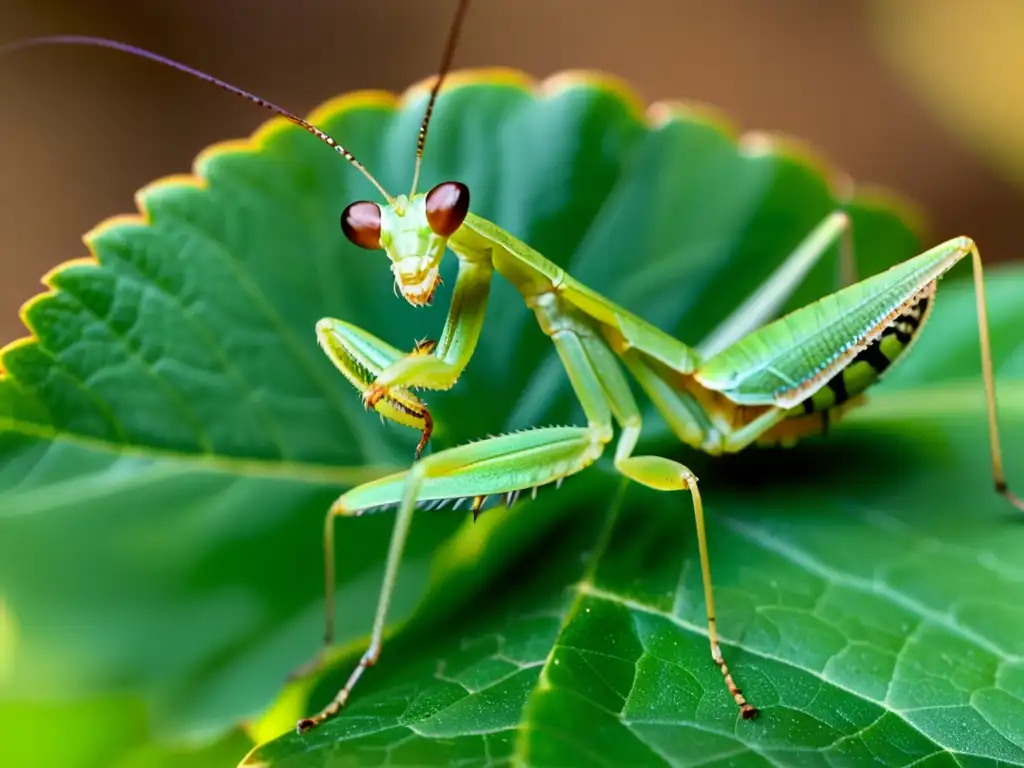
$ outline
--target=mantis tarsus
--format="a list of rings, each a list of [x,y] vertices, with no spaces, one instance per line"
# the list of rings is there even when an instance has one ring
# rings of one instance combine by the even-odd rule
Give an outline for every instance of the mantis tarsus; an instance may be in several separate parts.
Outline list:
[[[387,203],[354,202],[341,213],[341,231],[356,246],[387,253],[397,290],[412,306],[431,304],[439,283],[439,266],[447,250],[460,260],[447,320],[440,337],[405,354],[354,325],[328,317],[316,323],[317,341],[337,368],[360,393],[367,408],[422,433],[412,468],[353,488],[336,500],[325,518],[326,648],[333,639],[334,519],[396,505],[398,509],[369,646],[343,688],[322,711],[296,724],[302,734],[341,710],[364,671],[378,660],[391,595],[414,510],[421,503],[471,499],[474,516],[491,495],[503,495],[510,506],[522,492],[557,483],[594,463],[614,440],[614,468],[628,479],[659,491],[690,491],[694,510],[712,656],[744,719],[759,714],[735,685],[719,647],[701,499],[696,476],[684,465],[664,457],[634,454],[641,432],[641,414],[625,374],[632,375],[681,442],[712,455],[737,452],[755,443],[789,442],[818,433],[859,403],[861,394],[910,348],[929,316],[938,279],[968,254],[972,261],[994,481],[997,492],[1022,511],[1024,502],[1008,490],[1002,465],[980,253],[971,238],[957,237],[872,277],[855,283],[850,219],[840,210],[826,217],[772,275],[699,349],[691,348],[580,283],[524,243],[470,211],[470,190],[458,181],[445,181],[424,194],[416,192],[431,114],[453,54],[468,0],[461,0],[421,126],[411,193],[392,197],[349,152],[324,132],[288,111],[222,81],[155,54],[110,40],[73,36],[28,39],[0,49],[0,53],[39,44],[74,43],[116,48],[176,68],[256,103],[299,125],[339,153],[375,186]],[[588,421],[583,427],[548,427],[488,438],[420,458],[434,427],[429,409],[413,389],[444,390],[453,387],[472,358],[483,324],[490,286],[495,273],[513,284],[554,346]],[[773,319],[810,269],[839,242],[845,284],[840,290],[781,318]],[[319,666],[319,656],[300,671],[307,672]]]

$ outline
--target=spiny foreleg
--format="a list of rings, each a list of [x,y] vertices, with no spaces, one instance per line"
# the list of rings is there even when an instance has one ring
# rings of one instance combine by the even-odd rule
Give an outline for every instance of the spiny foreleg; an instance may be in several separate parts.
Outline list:
[[[426,347],[417,346],[414,352],[393,361],[377,374],[374,380],[364,393],[364,402],[367,408],[373,408],[396,388],[416,388],[436,390],[446,390],[454,386],[472,357],[483,325],[493,272],[492,263],[486,258],[470,259],[460,255],[459,269],[445,326],[438,341]]]
[[[364,398],[381,371],[406,355],[359,327],[334,318],[323,318],[316,324],[318,343],[335,366]],[[392,387],[386,395],[376,400],[371,407],[382,417],[396,423],[419,430],[422,436],[415,451],[415,458],[419,459],[433,432],[433,419],[425,403],[406,387]],[[411,355],[429,355],[434,342],[419,341]]]

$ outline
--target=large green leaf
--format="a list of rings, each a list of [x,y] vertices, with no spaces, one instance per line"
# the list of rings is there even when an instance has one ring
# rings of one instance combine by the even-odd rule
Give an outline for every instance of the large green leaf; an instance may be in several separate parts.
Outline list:
[[[510,513],[489,512],[474,527],[463,513],[424,513],[415,525],[392,616],[395,637],[342,716],[301,739],[291,734],[258,749],[248,761],[285,765],[486,763],[526,756],[531,764],[817,763],[872,754],[889,764],[983,756],[1024,764],[1019,656],[1022,532],[990,490],[970,298],[955,286],[937,302],[935,332],[888,381],[873,408],[822,444],[713,461],[685,452],[704,484],[722,629],[734,674],[765,714],[754,723],[740,722],[708,655],[688,498],[624,487],[601,467]],[[202,185],[180,180],[154,185],[139,195],[148,220],[110,222],[88,238],[97,262],[69,265],[49,277],[53,291],[24,312],[36,338],[4,352],[0,397],[0,593],[13,627],[0,694],[7,701],[124,694],[139,698],[164,742],[211,743],[272,703],[287,671],[314,651],[320,632],[319,522],[332,497],[353,483],[408,462],[415,435],[378,424],[316,349],[312,325],[325,314],[355,321],[400,347],[440,329],[445,305],[416,311],[393,298],[385,261],[347,245],[336,227],[341,208],[373,190],[303,132],[275,124],[253,142],[206,152],[196,164]],[[872,194],[840,199],[822,164],[786,145],[756,137],[738,141],[718,118],[692,109],[658,107],[646,122],[629,95],[608,81],[563,76],[536,92],[508,73],[462,77],[440,100],[427,152],[425,183],[456,177],[472,187],[474,210],[529,242],[584,281],[693,343],[710,333],[830,209],[843,204],[853,213],[861,273],[874,272],[922,247],[903,214]],[[549,346],[513,290],[498,283],[480,348],[458,388],[429,398],[437,422],[435,449],[509,428],[579,417]],[[317,686],[290,689],[252,733],[274,736],[330,695],[369,629],[391,517],[377,515],[339,524],[339,630],[346,657]],[[344,97],[315,115],[392,189],[405,188],[424,93],[417,90],[399,104],[377,93]],[[1020,272],[1004,270],[991,287],[1009,468],[1024,466]],[[836,268],[831,258],[816,269],[790,306],[830,291]],[[652,421],[652,448],[680,453]]]

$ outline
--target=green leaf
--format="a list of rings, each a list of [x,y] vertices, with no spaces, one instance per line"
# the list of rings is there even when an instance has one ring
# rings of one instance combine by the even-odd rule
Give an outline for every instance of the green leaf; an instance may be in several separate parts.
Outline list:
[[[508,513],[419,515],[401,571],[384,654],[340,717],[302,738],[290,734],[257,749],[248,762],[283,765],[499,763],[519,756],[532,764],[812,763],[877,756],[886,765],[992,758],[1023,764],[1022,707],[1020,531],[990,488],[976,342],[960,328],[974,328],[970,297],[953,279],[943,286],[933,322],[948,332],[924,338],[872,405],[821,443],[716,460],[680,451],[652,419],[651,448],[680,457],[698,471],[707,503],[720,624],[733,673],[765,714],[741,723],[709,656],[688,498],[627,487],[599,467]],[[349,246],[337,229],[339,211],[373,189],[304,132],[275,123],[250,143],[234,143],[202,154],[195,180],[160,182],[139,194],[146,221],[115,219],[87,237],[96,260],[67,266],[48,277],[53,291],[24,311],[35,338],[4,350],[0,397],[0,595],[12,628],[7,652],[0,641],[0,701],[123,694],[141,702],[160,743],[213,744],[270,707],[288,671],[315,651],[321,622],[320,529],[330,499],[352,484],[408,463],[416,435],[377,423],[317,350],[312,327],[324,315],[356,322],[401,348],[440,329],[446,305],[416,311],[394,298],[384,258]],[[869,274],[922,248],[907,213],[871,192],[846,197],[825,164],[783,142],[735,135],[719,118],[696,109],[658,106],[645,119],[628,93],[610,81],[563,76],[534,91],[513,74],[459,76],[438,104],[424,168],[425,185],[456,177],[471,186],[473,210],[505,227],[591,285],[689,342],[703,339],[831,209],[844,206],[853,215],[861,274]],[[434,450],[507,429],[580,417],[550,346],[512,288],[498,282],[478,354],[454,391],[428,397],[437,423]],[[379,586],[390,514],[339,523],[339,635],[346,657],[310,690],[291,687],[254,729],[259,738],[274,736],[330,697],[365,642]],[[318,110],[316,121],[354,151],[388,189],[405,189],[425,93],[417,89],[399,103],[374,92],[345,97]],[[1018,271],[1003,270],[990,287],[1008,468],[1024,466]],[[823,295],[835,286],[835,258],[816,268],[789,306]]]

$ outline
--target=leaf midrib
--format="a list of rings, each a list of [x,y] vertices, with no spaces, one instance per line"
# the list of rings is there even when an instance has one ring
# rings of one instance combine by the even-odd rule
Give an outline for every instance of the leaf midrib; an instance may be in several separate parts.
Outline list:
[[[166,460],[177,465],[175,469],[167,471],[168,476],[198,472],[220,473],[233,476],[260,479],[282,479],[318,485],[332,485],[348,487],[371,481],[407,468],[403,466],[381,464],[344,466],[253,458],[242,458],[223,455],[180,452],[172,449],[119,445],[69,432],[43,427],[34,423],[0,419],[0,432],[6,431],[59,443],[94,450],[121,458],[132,458],[152,461],[154,465],[160,460]],[[35,493],[44,494],[56,486],[52,483],[44,488],[6,497],[23,500]],[[82,478],[74,478],[66,482],[81,485]]]
[[[86,448],[127,458],[164,459],[179,462],[196,471],[220,472],[244,477],[289,479],[304,482],[353,486],[408,468],[403,465],[380,464],[376,465],[343,466],[198,452],[190,452],[144,445],[116,443],[28,421],[10,418],[0,418],[0,432],[9,432]],[[984,395],[979,386],[970,382],[941,387],[923,387],[896,391],[872,399],[868,405],[851,413],[844,421],[851,422],[883,423],[893,419],[924,419],[935,416],[970,415],[982,416],[985,411]],[[1003,386],[1000,390],[998,408],[1000,416],[1024,416],[1024,387]],[[1006,386],[1015,380],[1004,380],[1000,382]]]

